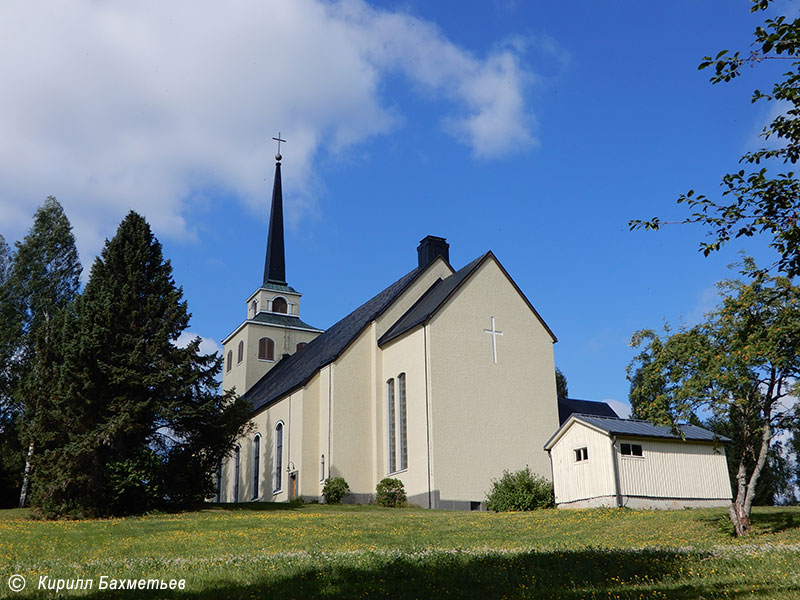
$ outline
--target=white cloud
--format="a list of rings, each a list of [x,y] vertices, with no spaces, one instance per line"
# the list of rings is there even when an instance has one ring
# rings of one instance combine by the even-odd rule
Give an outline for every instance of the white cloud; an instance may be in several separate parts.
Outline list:
[[[398,129],[403,120],[403,107],[380,95],[387,77],[400,75],[420,94],[443,102],[442,126],[471,148],[475,157],[490,157],[535,144],[533,116],[524,94],[533,77],[523,62],[521,46],[510,44],[481,57],[449,41],[435,25],[404,13],[375,9],[361,0],[298,0],[274,2],[243,0],[221,3],[210,0],[143,0],[127,3],[100,3],[89,0],[28,2],[13,0],[0,3],[0,132],[0,222],[7,234],[18,235],[29,227],[33,210],[50,193],[59,197],[74,225],[85,264],[131,207],[146,216],[160,236],[192,238],[196,225],[189,216],[193,196],[211,188],[232,192],[252,207],[262,205],[274,147],[269,139],[278,127],[289,140],[292,161],[285,162],[288,218],[296,220],[313,209],[313,161],[323,144],[334,150]]]
[[[197,337],[201,338],[199,349],[200,353],[206,355],[216,353],[221,356],[223,352],[223,349],[214,339],[201,336],[195,333],[187,331],[183,331],[179,336],[175,343],[175,345],[181,348],[185,347]]]

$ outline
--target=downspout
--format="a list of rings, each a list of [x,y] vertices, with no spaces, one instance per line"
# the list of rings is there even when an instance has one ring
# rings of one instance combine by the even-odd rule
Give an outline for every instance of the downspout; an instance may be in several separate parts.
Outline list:
[[[423,325],[424,339],[424,358],[425,380],[426,423],[427,464],[428,500],[429,504],[428,508],[432,508],[431,470],[431,455],[430,432],[430,418],[429,395],[428,360],[428,355],[427,350],[428,346],[427,335],[427,325]]]
[[[330,478],[331,474],[332,455],[331,454],[331,439],[332,431],[331,433],[332,425],[331,426],[332,418],[332,377],[333,363],[329,364],[328,399],[328,462],[327,466],[328,470],[328,478]]]
[[[553,462],[551,451],[552,450],[548,449],[545,451],[547,452],[550,463],[551,469],[551,480],[553,483],[554,498],[554,502],[557,508],[557,499],[555,496],[555,482]]]
[[[611,435],[611,456],[613,469],[615,489],[616,505],[619,508],[623,507],[620,482],[618,462],[617,459],[616,444],[617,440],[615,435]]]

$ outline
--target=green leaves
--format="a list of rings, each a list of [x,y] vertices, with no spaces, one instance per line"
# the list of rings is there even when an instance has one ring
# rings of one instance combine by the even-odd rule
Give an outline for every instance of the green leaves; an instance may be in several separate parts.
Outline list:
[[[760,471],[766,462],[773,433],[800,428],[800,412],[782,400],[794,393],[800,373],[800,289],[787,277],[771,277],[749,258],[744,261],[743,270],[753,278],[748,282],[732,280],[719,283],[721,302],[700,324],[674,333],[668,330],[661,336],[649,329],[635,332],[630,344],[640,350],[626,370],[631,384],[630,399],[636,417],[667,425],[689,422],[701,411],[719,421],[731,423],[730,431],[737,453],[739,481],[736,502],[747,515],[756,490]]]
[[[743,237],[765,236],[778,256],[773,268],[791,277],[800,275],[800,187],[793,172],[782,174],[764,168],[747,173],[744,169],[724,175],[719,199],[713,200],[703,195],[695,195],[693,189],[678,198],[678,204],[686,204],[693,212],[686,218],[676,221],[663,221],[658,218],[629,221],[630,229],[657,230],[666,223],[697,224],[706,228],[710,241],[701,241],[697,248],[706,256],[717,251],[733,240]],[[743,164],[755,165],[775,161],[794,164],[800,160],[800,19],[788,20],[784,15],[773,19],[768,19],[755,29],[751,50],[746,54],[721,50],[715,57],[705,56],[698,65],[699,69],[713,68],[712,83],[726,82],[743,75],[743,66],[755,66],[765,60],[784,60],[791,66],[774,84],[770,91],[754,90],[751,101],[781,102],[780,111],[762,131],[761,137],[772,142],[769,146],[744,154],[740,160]],[[751,11],[766,10],[771,0],[754,0]]]

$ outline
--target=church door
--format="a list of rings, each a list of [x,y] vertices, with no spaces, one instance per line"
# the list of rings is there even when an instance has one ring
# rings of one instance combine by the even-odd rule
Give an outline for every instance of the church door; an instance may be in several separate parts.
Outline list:
[[[297,498],[298,492],[298,471],[292,471],[289,475],[289,499],[290,501]]]

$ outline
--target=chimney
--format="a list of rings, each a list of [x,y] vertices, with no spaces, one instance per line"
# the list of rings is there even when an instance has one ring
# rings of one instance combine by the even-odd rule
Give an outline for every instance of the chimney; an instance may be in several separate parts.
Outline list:
[[[449,245],[444,238],[430,235],[421,240],[417,249],[418,253],[418,263],[419,269],[423,269],[434,260],[438,256],[442,256],[445,261],[449,264]]]

